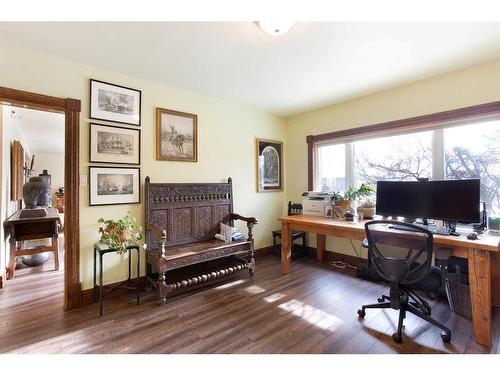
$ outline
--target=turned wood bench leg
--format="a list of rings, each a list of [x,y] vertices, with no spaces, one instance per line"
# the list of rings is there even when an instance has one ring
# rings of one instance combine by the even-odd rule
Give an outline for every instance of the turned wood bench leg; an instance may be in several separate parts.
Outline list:
[[[158,302],[161,306],[162,305],[166,303],[166,297],[168,292],[168,288],[166,284],[166,265],[162,258],[159,263],[158,268],[159,269],[158,276],[158,295],[159,299]]]

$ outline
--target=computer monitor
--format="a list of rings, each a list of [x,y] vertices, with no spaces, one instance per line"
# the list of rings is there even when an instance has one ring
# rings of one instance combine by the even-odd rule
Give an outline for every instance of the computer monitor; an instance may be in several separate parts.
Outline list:
[[[480,179],[469,179],[467,180],[455,180],[416,182],[396,181],[377,181],[376,214],[384,216],[397,216],[444,220],[462,223],[475,223],[480,222]]]

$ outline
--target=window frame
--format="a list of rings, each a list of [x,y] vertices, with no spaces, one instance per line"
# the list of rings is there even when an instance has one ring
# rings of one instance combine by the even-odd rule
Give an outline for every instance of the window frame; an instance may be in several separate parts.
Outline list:
[[[433,152],[433,167],[432,178],[437,179],[444,179],[444,145],[443,128],[500,119],[500,101],[496,101],[452,110],[392,121],[315,135],[309,135],[305,138],[308,145],[308,190],[312,191],[315,186],[317,155],[316,148],[325,144],[340,143],[351,144],[357,140],[402,134],[429,130],[433,130],[432,145],[439,152]],[[346,167],[346,185],[353,183],[354,172],[352,166],[349,171]],[[352,147],[346,147],[346,166],[347,164],[347,148],[353,153]],[[438,145],[439,141],[442,146]]]

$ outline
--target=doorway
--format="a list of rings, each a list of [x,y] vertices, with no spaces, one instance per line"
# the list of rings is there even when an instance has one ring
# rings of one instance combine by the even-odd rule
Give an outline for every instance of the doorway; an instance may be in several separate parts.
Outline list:
[[[64,137],[62,141],[64,145],[64,167],[60,170],[64,171],[63,196],[59,195],[59,203],[56,192],[63,193],[56,186],[52,197],[53,201],[52,205],[59,205],[56,211],[63,210],[63,225],[60,236],[64,238],[64,250],[60,265],[64,281],[64,309],[72,309],[81,305],[81,289],[79,271],[79,133],[79,119],[81,104],[79,100],[59,98],[7,88],[0,87],[0,105],[10,108],[17,108],[18,112],[34,110],[49,112],[54,116],[58,115],[64,126]],[[0,274],[1,278],[0,282],[4,288],[8,287],[9,280],[6,280],[8,274],[1,269]],[[31,166],[31,154],[27,154],[29,162],[23,165],[29,170]],[[36,165],[36,154],[32,172],[33,174],[37,167],[42,168],[41,164]],[[48,178],[49,170],[45,174],[42,169],[42,178]],[[5,246],[2,246],[2,252],[6,252]],[[1,206],[2,211],[8,208]],[[44,131],[40,126],[40,133]],[[3,155],[7,153],[2,150]],[[2,139],[2,144],[6,143]]]

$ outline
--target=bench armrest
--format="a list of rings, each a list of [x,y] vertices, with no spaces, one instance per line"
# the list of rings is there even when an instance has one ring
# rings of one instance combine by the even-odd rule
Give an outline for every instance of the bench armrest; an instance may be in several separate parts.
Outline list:
[[[246,223],[258,224],[258,222],[256,218],[252,217],[245,217],[235,213],[231,213],[231,219],[234,220],[240,220],[248,222]]]
[[[158,239],[158,244],[160,248],[161,252],[161,255],[164,256],[165,254],[165,245],[167,238],[166,230],[164,229],[159,228],[153,224],[149,223],[146,225],[146,229],[152,231],[159,240]]]
[[[230,216],[231,220],[241,220],[246,222],[247,223],[248,233],[248,239],[249,241],[253,241],[253,235],[252,230],[254,225],[258,223],[257,219],[253,217],[245,217],[235,213],[231,213]]]

